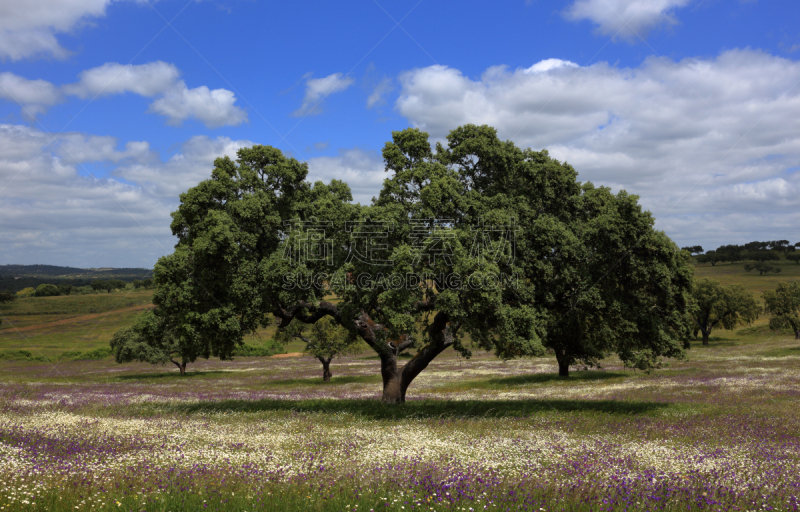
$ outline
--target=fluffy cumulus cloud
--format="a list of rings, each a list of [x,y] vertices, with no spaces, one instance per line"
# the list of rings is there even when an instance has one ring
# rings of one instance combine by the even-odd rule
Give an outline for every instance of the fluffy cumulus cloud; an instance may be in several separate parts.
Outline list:
[[[308,180],[312,182],[321,180],[327,183],[332,179],[344,180],[351,188],[354,201],[363,204],[369,204],[374,196],[378,194],[382,186],[383,180],[387,177],[382,157],[376,152],[365,151],[357,148],[341,150],[337,156],[314,157],[308,160],[309,169]]]
[[[140,65],[125,65],[117,63],[109,63],[81,72],[77,83],[64,85],[65,92],[83,98],[124,93],[129,92],[148,97],[162,94],[174,86],[178,81],[180,74],[179,70],[172,64],[161,61],[157,61]]]
[[[225,89],[217,89],[211,90],[205,86],[189,89],[183,80],[179,80],[180,73],[174,65],[160,61],[139,65],[124,65],[116,63],[108,63],[82,72],[77,83],[65,85],[63,90],[68,94],[75,95],[83,98],[126,93],[132,93],[147,97],[157,97],[147,111],[166,116],[168,124],[177,125],[190,118],[198,119],[210,128],[214,128],[227,125],[239,125],[247,120],[247,112],[235,105],[236,99],[234,93]]]
[[[232,92],[223,88],[211,90],[205,86],[189,89],[182,80],[150,105],[149,111],[154,112],[167,117],[170,124],[179,125],[188,118],[195,118],[201,121],[209,128],[214,128],[226,125],[239,125],[247,120],[247,115],[245,111],[235,105],[236,98]]]
[[[47,108],[58,103],[62,100],[62,93],[55,85],[44,80],[29,80],[9,72],[0,73],[0,97],[19,105],[24,116],[29,119],[33,119],[38,114],[45,112]]]
[[[170,212],[177,207],[178,194],[210,175],[214,158],[227,154],[234,157],[236,149],[251,143],[220,138],[196,137],[186,142],[175,155],[163,162],[150,149],[148,143],[134,141],[121,145],[114,138],[75,133],[51,134],[21,125],[0,125],[0,236],[4,241],[0,250],[0,260],[17,263],[49,263],[78,266],[152,266],[158,256],[170,253],[175,242],[169,230]],[[108,176],[95,178],[90,171],[97,165],[110,166]]]
[[[57,42],[56,34],[70,31],[92,19],[104,16],[106,8],[112,0],[27,0],[25,1],[8,1],[0,2],[0,58],[17,60],[43,54],[63,58],[70,53]]]
[[[596,24],[598,32],[605,35],[632,38],[645,37],[648,31],[658,26],[666,24],[675,24],[676,20],[673,15],[674,10],[689,4],[691,0],[576,0],[564,13],[565,17],[572,20],[589,20]]]
[[[335,73],[326,77],[317,79],[311,78],[310,74],[306,76],[306,89],[304,98],[301,107],[293,113],[296,116],[314,115],[322,112],[320,106],[323,100],[333,93],[344,91],[354,83],[354,79],[341,73]]]
[[[710,245],[762,238],[791,236],[800,221],[800,79],[800,63],[756,51],[734,49],[711,59],[687,59],[677,62],[652,57],[637,68],[620,68],[601,63],[585,67],[551,58],[524,69],[490,68],[478,79],[471,79],[452,67],[436,66],[413,70],[400,76],[402,90],[396,106],[401,114],[436,138],[443,139],[450,129],[465,123],[488,124],[498,128],[500,136],[536,149],[547,148],[556,157],[574,165],[584,179],[642,195],[642,203],[656,215],[659,227],[678,240],[704,242]]]

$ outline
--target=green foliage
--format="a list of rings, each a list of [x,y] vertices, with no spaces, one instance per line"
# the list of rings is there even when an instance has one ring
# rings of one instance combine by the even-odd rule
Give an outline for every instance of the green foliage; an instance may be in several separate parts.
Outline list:
[[[196,361],[196,354],[182,342],[162,319],[151,310],[137,316],[133,325],[115,332],[110,342],[111,350],[117,363],[123,363],[135,361],[146,362],[152,364],[164,364],[170,361],[181,369],[181,375],[185,372],[186,363]],[[180,363],[175,360],[176,357],[180,358]]]
[[[759,250],[755,251],[748,251],[743,254],[743,260],[751,260],[762,263],[768,261],[776,261],[780,260],[780,256],[774,252],[769,250]]]
[[[276,340],[286,345],[294,339],[301,339],[305,344],[305,352],[318,358],[329,359],[345,355],[349,355],[361,352],[366,348],[354,333],[349,331],[329,317],[325,317],[310,325],[294,319],[287,327],[279,328],[276,333]]]
[[[545,346],[554,348],[563,367],[579,362],[593,364],[608,353],[618,353],[625,361],[646,360],[653,366],[661,356],[681,356],[681,341],[687,336],[689,319],[685,312],[692,278],[687,258],[664,234],[653,229],[653,216],[641,209],[636,196],[577,181],[577,171],[541,152],[517,148],[511,141],[501,141],[492,127],[467,125],[450,132],[446,146],[431,147],[426,133],[414,128],[394,133],[382,152],[389,178],[370,206],[352,205],[349,186],[334,179],[330,184],[306,182],[307,166],[266,145],[238,150],[236,162],[226,157],[217,159],[211,177],[184,193],[171,225],[178,242],[174,253],[160,259],[155,268],[154,316],[162,331],[179,341],[184,357],[230,357],[246,335],[276,319],[282,329],[297,329],[292,322],[314,325],[320,340],[340,341],[346,337],[327,333],[340,326],[352,337],[358,336],[381,357],[385,400],[403,401],[406,387],[438,354],[450,347],[468,357],[472,351],[466,340],[506,358],[544,354]],[[398,354],[416,347],[416,354],[401,371],[397,366]],[[324,300],[332,292],[340,299],[335,303]]]
[[[0,361],[5,360],[39,361],[41,362],[46,361],[45,357],[40,355],[34,356],[30,351],[26,350],[5,350],[0,352]]]
[[[61,360],[99,360],[104,359],[112,355],[112,349],[105,347],[89,351],[67,351],[62,353],[58,359]]]
[[[796,265],[797,264],[800,263],[800,252],[796,252],[792,253],[789,253],[786,257],[786,259],[790,261],[794,261]]]
[[[34,296],[36,292],[36,289],[32,287],[28,287],[16,292],[16,296],[19,298],[23,298],[30,297]]]
[[[54,285],[50,284],[42,284],[37,287],[34,296],[37,297],[45,297],[56,296],[60,295],[58,287]]]
[[[763,297],[765,304],[764,312],[772,314],[769,325],[771,329],[777,330],[787,327],[793,330],[797,339],[800,339],[800,316],[797,315],[800,310],[800,283],[796,282],[791,283],[779,283],[776,290],[768,290],[763,293]]]
[[[244,344],[234,349],[233,354],[234,356],[245,357],[268,357],[273,355],[286,353],[285,345],[282,343],[274,339],[267,339],[263,344],[259,345]]]
[[[703,335],[703,343],[707,344],[711,331],[719,325],[724,329],[729,330],[743,323],[749,324],[759,317],[760,307],[754,296],[741,285],[724,286],[712,279],[705,278],[696,281],[693,290],[692,295],[696,306],[693,315],[695,326],[695,332],[702,331]]]
[[[749,263],[744,265],[744,270],[748,272],[752,270],[755,270],[759,272],[759,275],[763,275],[765,272],[780,273],[782,268],[760,261],[752,264]]]

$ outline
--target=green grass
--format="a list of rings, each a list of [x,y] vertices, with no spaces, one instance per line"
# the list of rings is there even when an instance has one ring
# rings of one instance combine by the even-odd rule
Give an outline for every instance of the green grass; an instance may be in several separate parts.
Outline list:
[[[782,268],[779,273],[768,273],[761,275],[754,271],[746,272],[744,266],[746,262],[726,263],[717,263],[714,267],[707,263],[703,264],[695,264],[695,277],[700,278],[710,278],[716,280],[725,285],[740,284],[753,293],[761,300],[761,294],[767,289],[775,289],[778,283],[796,281],[800,280],[800,265],[787,260],[781,260],[769,263]]]
[[[33,297],[18,299],[10,303],[0,306],[0,314],[11,317],[27,315],[54,315],[73,316],[108,312],[112,310],[147,304],[152,301],[153,290],[136,290],[129,289],[109,293],[103,293],[83,295],[75,295],[51,297]]]

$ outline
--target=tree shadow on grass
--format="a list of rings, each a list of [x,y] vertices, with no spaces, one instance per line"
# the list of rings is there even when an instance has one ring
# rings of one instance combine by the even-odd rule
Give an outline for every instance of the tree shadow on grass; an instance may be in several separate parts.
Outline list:
[[[333,376],[329,382],[323,381],[322,377],[305,378],[270,380],[265,383],[266,387],[279,387],[300,385],[301,386],[332,386],[356,383],[379,383],[383,381],[380,375],[369,375],[365,376]]]
[[[724,338],[720,338],[710,337],[708,345],[703,345],[702,340],[692,341],[691,345],[691,349],[709,349],[719,347],[727,347],[736,346],[741,344],[734,341],[728,341]]]
[[[667,403],[636,401],[595,400],[513,400],[495,401],[473,400],[458,401],[440,400],[412,400],[400,405],[383,403],[376,399],[327,399],[293,400],[264,399],[254,401],[238,400],[185,404],[168,404],[163,406],[169,411],[184,414],[241,412],[246,413],[271,412],[322,413],[326,414],[347,413],[377,420],[393,420],[409,418],[434,418],[525,417],[541,413],[554,412],[599,413],[619,415],[647,415],[667,408],[671,405]]]

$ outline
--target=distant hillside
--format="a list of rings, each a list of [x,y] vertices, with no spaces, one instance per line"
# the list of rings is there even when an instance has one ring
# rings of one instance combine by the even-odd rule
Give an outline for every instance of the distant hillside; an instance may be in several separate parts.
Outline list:
[[[7,277],[63,278],[73,279],[84,278],[95,279],[104,278],[144,278],[152,276],[152,269],[138,268],[117,268],[87,269],[46,265],[12,265],[0,265],[0,276]]]

